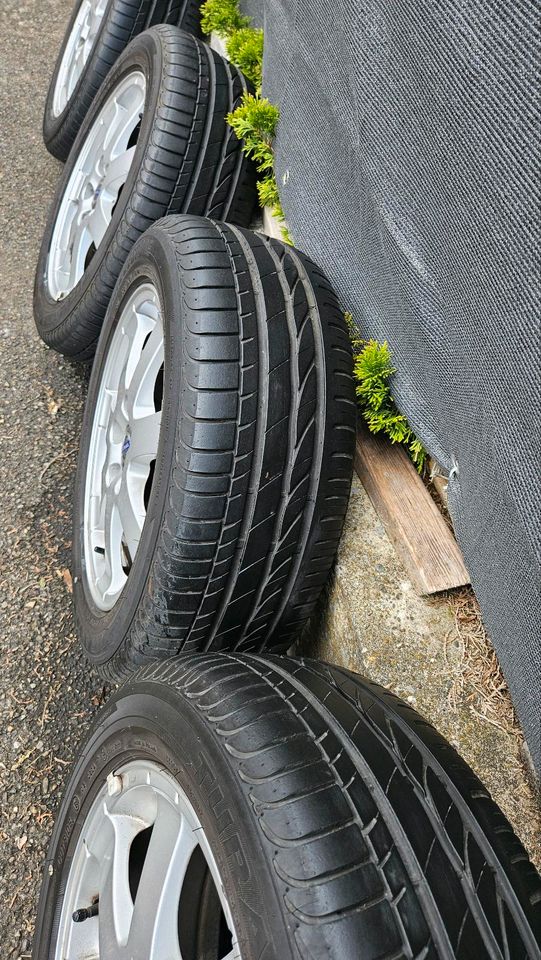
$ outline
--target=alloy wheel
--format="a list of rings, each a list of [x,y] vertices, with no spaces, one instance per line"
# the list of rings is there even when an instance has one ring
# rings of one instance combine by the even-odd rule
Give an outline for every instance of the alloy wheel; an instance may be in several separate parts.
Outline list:
[[[82,0],[80,7],[65,47],[58,74],[53,97],[53,114],[57,118],[62,114],[71,98],[88,60],[95,42],[108,5],[109,0]]]
[[[47,268],[47,284],[50,296],[56,301],[64,299],[79,282],[107,231],[121,190],[126,181],[135,156],[137,136],[145,101],[146,79],[142,71],[136,70],[126,75],[112,91],[82,145],[61,201],[50,244]]]
[[[163,382],[164,340],[162,313],[157,290],[152,283],[142,282],[131,292],[124,304],[110,344],[99,388],[91,433],[85,492],[84,535],[85,566],[88,584],[94,602],[100,610],[109,611],[116,602],[125,585],[138,548],[146,515],[160,435]]]
[[[157,764],[146,760],[133,760],[110,774],[93,802],[84,822],[70,864],[59,922],[54,960],[97,960],[113,957],[117,960],[193,960],[203,956],[208,960],[241,960],[230,909],[223,888],[218,869],[204,830],[188,798],[177,780]]]

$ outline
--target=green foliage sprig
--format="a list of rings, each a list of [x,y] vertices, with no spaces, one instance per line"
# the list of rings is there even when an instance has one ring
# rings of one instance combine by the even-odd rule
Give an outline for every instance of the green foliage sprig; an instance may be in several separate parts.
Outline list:
[[[205,0],[201,8],[202,29],[208,33],[215,32],[225,40],[227,54],[230,60],[237,65],[254,85],[255,94],[244,93],[241,104],[227,116],[227,120],[243,144],[243,151],[255,162],[258,178],[258,194],[261,205],[270,207],[274,216],[282,223],[282,237],[288,244],[292,241],[286,226],[275,177],[273,144],[280,111],[261,95],[263,59],[263,31],[250,26],[250,19],[242,15],[237,0]]]
[[[257,95],[245,94],[241,105],[226,117],[238,137],[243,143],[244,152],[255,161],[258,177],[257,187],[261,206],[270,206],[275,217],[283,223],[284,217],[274,173],[274,163],[273,142],[279,117],[278,108],[272,104],[267,99]],[[291,238],[285,225],[282,225],[282,235],[285,241],[291,243]]]
[[[391,354],[387,342],[382,343],[372,340],[365,342],[354,339],[354,375],[356,382],[356,392],[363,417],[372,433],[382,432],[394,443],[400,443],[405,446],[419,473],[423,471],[428,454],[421,442],[414,434],[406,418],[397,408],[390,389],[389,379],[396,371],[393,366]]]
[[[226,39],[235,31],[249,27],[250,19],[241,13],[238,0],[205,0],[201,7],[201,25],[203,32],[209,34],[215,31],[221,38]]]
[[[243,73],[254,85],[256,91],[260,94],[262,83],[263,51],[263,30],[246,26],[234,30],[229,36],[226,42],[226,48],[229,59],[239,67]]]

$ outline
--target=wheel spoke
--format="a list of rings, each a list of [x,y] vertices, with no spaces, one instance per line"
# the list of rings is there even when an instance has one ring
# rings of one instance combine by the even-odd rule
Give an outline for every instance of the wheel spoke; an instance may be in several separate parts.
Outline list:
[[[97,200],[93,211],[89,214],[87,222],[88,230],[96,249],[99,247],[108,228],[111,218],[111,211],[112,205],[100,195]]]
[[[91,14],[91,36],[95,38],[99,28],[107,7],[109,0],[93,0]]]
[[[122,588],[126,578],[122,565],[121,549],[122,531],[122,525],[116,497],[111,484],[105,491],[104,524],[103,528],[104,534],[104,554],[105,568],[100,581],[100,588],[105,596],[118,594]]]
[[[125,474],[122,479],[120,490],[117,499],[117,504],[123,540],[127,547],[132,561],[135,557],[140,540],[145,519],[145,513],[143,495],[146,478],[146,472],[132,470],[129,477]]]
[[[119,111],[115,100],[110,100],[105,106],[103,110],[99,121],[96,125],[95,136],[95,143],[93,151],[94,168],[98,180],[101,180],[110,161],[108,142],[114,134],[114,127],[119,118]]]
[[[109,105],[108,112],[111,116],[104,116],[105,124],[105,135],[102,147],[102,160],[105,169],[113,157],[113,152],[114,148],[130,120],[128,112],[124,106],[118,100],[116,95]]]
[[[126,181],[135,155],[136,147],[134,146],[129,149],[124,151],[112,160],[106,169],[103,181],[103,189],[110,195],[113,200],[116,200],[120,189]]]
[[[114,110],[113,117],[107,127],[107,132],[103,144],[103,172],[105,173],[107,167],[123,153],[127,151],[127,147],[130,136],[139,121],[144,104],[144,94],[143,87],[135,87],[129,91],[128,105],[124,104],[121,96],[114,99],[113,104]]]
[[[86,58],[85,57],[84,44],[79,44],[78,42],[67,80],[66,87],[66,96],[67,102],[72,96],[75,88],[84,68]]]
[[[90,22],[92,14],[90,7],[88,13],[82,25],[78,42],[78,45],[84,47],[90,35],[91,26]]]
[[[121,321],[121,331],[129,343],[129,348],[119,381],[121,385],[123,393],[122,405],[124,414],[128,416],[126,395],[128,386],[131,381],[145,343],[155,324],[155,319],[137,310],[134,305],[130,310],[124,312]]]
[[[126,456],[126,464],[128,465],[133,462],[148,464],[156,458],[159,442],[161,423],[161,411],[133,420],[131,427],[131,442],[129,450]]]
[[[100,883],[99,906],[99,935],[100,957],[115,957],[120,946],[125,945],[128,939],[133,912],[133,905],[129,883],[129,859],[131,843],[144,826],[139,819],[119,814],[109,814],[105,811],[114,829],[114,844],[110,859],[104,861],[103,876]]]
[[[90,243],[90,238],[87,232],[85,219],[82,215],[79,200],[79,195],[84,184],[84,175],[81,175],[73,185],[66,215],[64,219],[56,248],[52,252],[50,269],[54,270],[56,285],[62,292],[70,290],[77,282],[84,270],[84,262]]]
[[[180,818],[178,810],[165,798],[158,796],[158,810],[135,901],[129,937],[128,953],[136,960],[181,960],[178,938],[178,906],[185,873],[192,853],[197,845],[197,836],[185,818]]]
[[[160,325],[156,323],[148,340],[143,349],[127,388],[127,409],[130,420],[136,419],[143,414],[154,410],[154,389],[157,376],[164,359],[164,352],[163,331]]]
[[[68,291],[72,290],[76,285],[84,273],[86,257],[91,244],[91,235],[88,228],[88,218],[83,219],[79,216],[75,216],[71,226],[69,242],[69,256],[70,256],[67,286]]]

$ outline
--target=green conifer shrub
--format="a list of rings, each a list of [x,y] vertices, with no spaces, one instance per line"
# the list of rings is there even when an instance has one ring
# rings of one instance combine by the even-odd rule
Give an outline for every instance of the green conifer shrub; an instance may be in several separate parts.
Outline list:
[[[405,416],[398,410],[391,392],[389,381],[395,370],[387,342],[382,343],[372,340],[365,342],[354,340],[354,375],[356,382],[356,393],[363,418],[372,433],[383,433],[394,443],[400,443],[405,446],[419,473],[423,471],[427,457],[427,453],[421,442],[414,434]]]

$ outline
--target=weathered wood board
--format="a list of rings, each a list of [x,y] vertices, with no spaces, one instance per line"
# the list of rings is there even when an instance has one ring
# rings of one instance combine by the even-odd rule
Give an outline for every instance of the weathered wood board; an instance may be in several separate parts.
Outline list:
[[[460,548],[446,522],[403,448],[371,433],[362,423],[358,428],[355,463],[356,471],[385,527],[388,535],[401,559],[416,591],[423,596],[469,584],[469,577]]]

